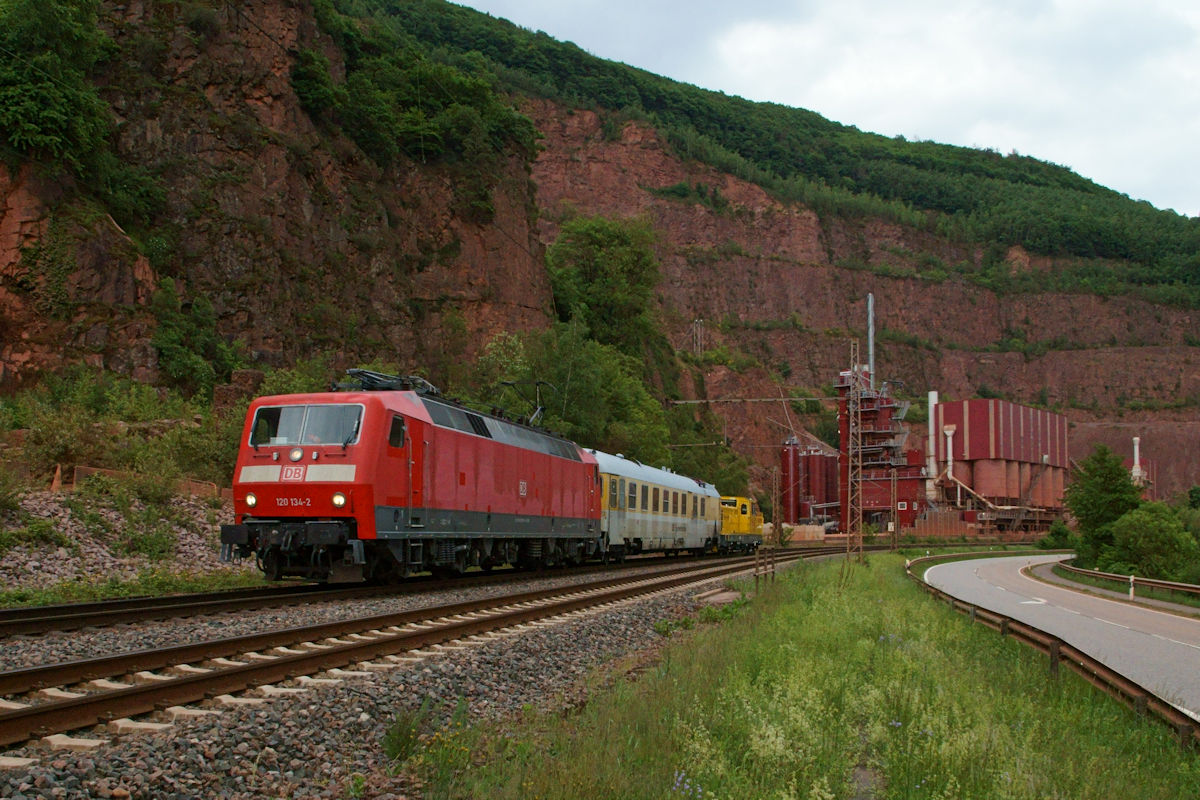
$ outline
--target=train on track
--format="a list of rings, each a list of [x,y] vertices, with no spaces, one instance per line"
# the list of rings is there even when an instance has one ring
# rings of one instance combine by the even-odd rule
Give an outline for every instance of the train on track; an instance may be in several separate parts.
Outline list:
[[[762,539],[740,529],[726,535],[722,529],[722,498],[711,484],[620,456],[587,449],[548,431],[498,413],[484,414],[445,398],[422,378],[391,376],[365,370],[349,370],[352,382],[328,392],[259,397],[248,408],[233,481],[235,524],[221,526],[222,559],[253,558],[269,579],[297,576],[316,580],[390,582],[421,571],[455,575],[475,566],[485,570],[507,565],[531,568],[615,560],[637,553],[724,553],[752,551]]]

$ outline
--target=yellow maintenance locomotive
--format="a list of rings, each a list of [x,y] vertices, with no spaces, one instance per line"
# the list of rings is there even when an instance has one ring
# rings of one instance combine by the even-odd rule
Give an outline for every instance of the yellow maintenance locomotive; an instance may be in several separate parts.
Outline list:
[[[720,553],[739,552],[754,552],[762,543],[762,537],[764,518],[755,501],[751,498],[736,496],[722,496],[720,500],[721,508],[721,529],[719,549]]]

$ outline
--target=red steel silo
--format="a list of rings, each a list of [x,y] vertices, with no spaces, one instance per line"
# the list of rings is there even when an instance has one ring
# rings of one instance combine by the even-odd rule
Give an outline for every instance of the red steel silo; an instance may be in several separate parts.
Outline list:
[[[1007,475],[1006,462],[998,459],[985,459],[974,462],[974,477],[973,488],[976,493],[990,499],[1007,497]]]

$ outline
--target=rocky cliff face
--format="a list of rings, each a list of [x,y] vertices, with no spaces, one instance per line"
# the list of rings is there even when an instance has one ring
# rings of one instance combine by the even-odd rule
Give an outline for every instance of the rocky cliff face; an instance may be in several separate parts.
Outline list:
[[[935,283],[901,274],[925,255],[948,263],[983,258],[927,234],[874,220],[820,219],[813,211],[777,203],[760,188],[675,156],[649,127],[630,122],[614,140],[598,115],[536,102],[529,109],[546,137],[545,150],[533,169],[543,215],[540,237],[550,243],[562,214],[579,213],[648,217],[660,233],[659,251],[664,278],[660,293],[663,317],[679,349],[724,347],[753,356],[761,366],[738,371],[723,365],[705,372],[708,398],[779,396],[779,386],[767,373],[785,376],[784,385],[827,387],[850,362],[850,339],[858,338],[862,360],[866,360],[867,294],[875,293],[878,376],[919,397],[932,388],[948,399],[966,398],[987,390],[1020,402],[1058,405],[1072,419],[1071,452],[1081,459],[1100,441],[1130,456],[1132,435],[1143,436],[1143,454],[1158,463],[1160,490],[1171,494],[1200,481],[1200,426],[1194,422],[1200,400],[1200,348],[1194,346],[1200,314],[1125,298],[1054,294],[1001,296],[953,279]],[[717,405],[747,452],[766,468],[777,458],[772,449],[795,424],[781,404]],[[653,191],[679,184],[718,187],[724,206],[668,199]],[[1056,262],[1013,249],[1007,256],[1012,270],[1053,270]],[[998,351],[1006,338],[1025,342],[1025,352]],[[887,266],[889,276],[870,269]]]
[[[142,250],[159,255],[155,269],[111,219],[66,223],[84,217],[79,200],[63,200],[64,187],[40,182],[29,167],[12,176],[0,167],[0,302],[7,323],[0,354],[9,387],[44,369],[83,359],[153,379],[152,321],[143,312],[150,290],[165,274],[176,278],[185,297],[204,294],[215,304],[223,334],[242,340],[255,360],[274,366],[323,350],[342,360],[376,359],[410,365],[461,358],[496,330],[537,327],[546,323],[549,291],[539,243],[531,236],[532,198],[527,168],[515,159],[493,192],[495,223],[480,225],[457,213],[453,182],[445,171],[410,163],[383,171],[347,141],[318,129],[301,108],[289,82],[293,53],[300,47],[324,47],[339,72],[338,52],[319,34],[308,6],[277,0],[255,0],[235,6],[222,5],[201,32],[187,26],[177,5],[142,2],[106,6],[105,27],[133,60],[111,64],[103,92],[118,117],[118,149],[122,157],[159,175],[168,190],[166,221],[141,235]],[[127,308],[128,323],[99,334],[90,320],[97,304]],[[28,255],[57,226],[61,228],[54,265],[39,268]],[[50,318],[35,324],[40,296],[59,293],[65,292]]]
[[[662,322],[676,348],[726,352],[731,357],[706,367],[695,391],[710,398],[778,396],[783,385],[827,387],[848,364],[852,337],[866,356],[866,295],[875,293],[878,374],[917,396],[932,388],[949,398],[969,397],[984,388],[1017,401],[1059,404],[1074,421],[1072,452],[1082,457],[1096,441],[1143,435],[1143,454],[1159,463],[1161,481],[1175,491],[1200,481],[1200,431],[1194,421],[1200,398],[1199,314],[1122,298],[1046,294],[997,297],[963,281],[904,277],[924,259],[979,263],[983,255],[917,231],[874,220],[823,219],[807,208],[779,203],[758,187],[680,158],[648,126],[629,122],[616,134],[597,114],[534,100],[523,104],[546,138],[531,174],[515,159],[493,190],[495,218],[480,224],[459,213],[451,172],[410,161],[382,170],[349,142],[318,127],[301,108],[289,82],[292,54],[300,47],[322,49],[340,76],[339,53],[319,32],[307,4],[268,0],[221,6],[203,29],[187,26],[180,5],[136,1],[105,5],[105,27],[129,55],[106,74],[104,94],[118,116],[118,152],[160,176],[169,193],[165,222],[133,239],[106,215],[90,212],[67,185],[47,179],[30,166],[0,170],[0,381],[10,388],[66,363],[88,362],[153,380],[156,366],[146,303],[160,277],[173,276],[187,297],[203,293],[213,301],[223,334],[243,341],[254,360],[270,366],[324,351],[340,362],[374,359],[442,371],[472,353],[498,330],[529,330],[549,323],[550,295],[542,254],[567,213],[643,216],[660,232]],[[721,404],[730,437],[764,468],[775,463],[774,447],[797,423],[783,404]],[[718,189],[721,203],[682,202],[655,191],[682,184]],[[1007,259],[1013,270],[1054,270],[1055,262],[1013,250]],[[1023,353],[996,347],[999,341],[1025,341]]]

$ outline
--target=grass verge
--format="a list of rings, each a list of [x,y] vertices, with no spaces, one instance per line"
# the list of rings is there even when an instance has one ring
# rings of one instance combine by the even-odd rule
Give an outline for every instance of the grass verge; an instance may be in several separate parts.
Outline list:
[[[1044,657],[934,603],[904,576],[900,556],[871,554],[867,563],[844,571],[840,562],[804,566],[788,572],[750,603],[689,629],[674,625],[661,659],[651,669],[596,693],[588,704],[569,716],[529,710],[520,720],[472,725],[457,722],[415,738],[410,730],[400,732],[411,747],[398,749],[394,769],[420,782],[429,798],[778,798],[1009,798],[1194,797],[1200,795],[1200,756],[1182,749],[1166,726],[1141,718],[1066,671],[1050,679]]]
[[[30,587],[0,591],[0,607],[52,605],[123,598],[215,591],[265,585],[266,581],[260,573],[249,569],[237,571],[198,574],[172,571],[168,569],[144,570],[131,580],[123,580],[113,577],[100,581],[69,581],[38,588]]]

